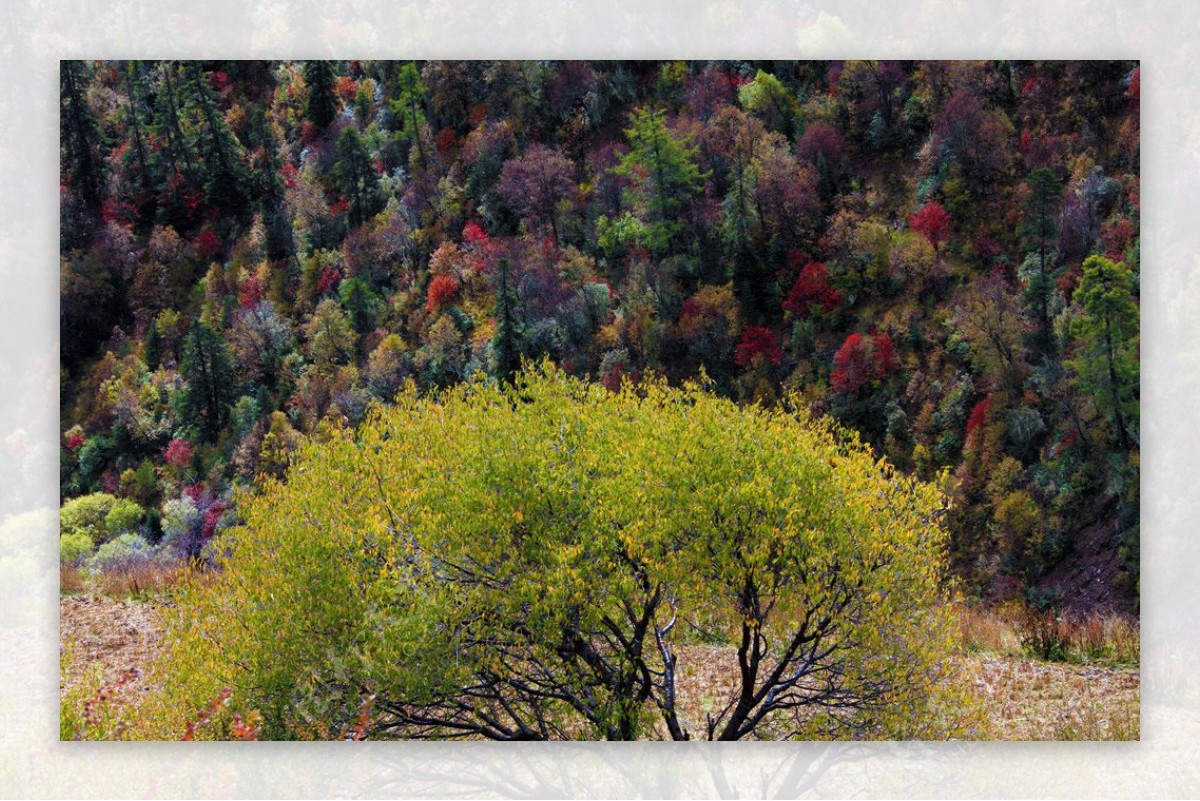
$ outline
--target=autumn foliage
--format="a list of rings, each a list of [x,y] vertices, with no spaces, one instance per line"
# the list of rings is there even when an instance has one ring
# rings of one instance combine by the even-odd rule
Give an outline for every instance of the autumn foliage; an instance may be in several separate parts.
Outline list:
[[[853,332],[846,339],[835,355],[833,361],[833,370],[830,377],[834,391],[855,394],[860,393],[870,383],[884,380],[899,370],[899,366],[891,339],[887,334],[865,335]]]
[[[427,295],[426,310],[431,313],[435,313],[445,307],[455,296],[459,290],[459,284],[452,276],[444,275],[434,275],[430,282]]]
[[[735,358],[739,366],[746,368],[750,367],[760,360],[768,364],[777,365],[783,360],[783,352],[776,337],[772,331],[762,326],[752,325],[746,327],[736,349]]]
[[[176,438],[170,442],[163,456],[165,462],[172,467],[180,468],[185,467],[191,462],[193,455],[192,445],[187,440]]]
[[[909,217],[909,224],[912,229],[924,235],[935,248],[944,241],[949,231],[951,220],[950,215],[943,206],[935,201],[930,201],[925,204],[916,212]]]
[[[467,381],[509,385],[527,364],[549,363],[621,404],[695,381],[724,403],[774,410],[798,403],[852,431],[899,483],[950,475],[944,560],[955,579],[989,603],[1036,598],[1086,606],[1096,585],[1127,612],[1137,608],[1140,490],[1140,66],[1134,61],[262,61],[61,61],[60,76],[60,494],[68,522],[85,508],[123,511],[59,542],[72,565],[108,545],[162,564],[191,559],[212,566],[249,498],[280,497],[292,463],[312,445],[369,428],[393,405],[449,397]],[[414,567],[404,532],[459,526],[506,543],[504,558],[438,540],[430,574],[456,570],[441,555],[481,557],[464,567],[480,584],[452,589],[493,612],[502,601],[473,595],[510,563],[545,579],[524,598],[558,622],[579,598],[606,581],[630,604],[643,572],[612,565],[620,533],[632,560],[660,517],[658,485],[633,485],[610,473],[578,474],[565,446],[525,473],[554,500],[553,513],[527,484],[514,485],[523,521],[498,531],[498,497],[449,486],[403,526],[385,519],[417,508],[382,475],[390,505],[314,537],[378,534],[353,560],[309,599],[318,612],[351,589],[373,588],[359,609],[405,617],[411,588],[452,595]],[[414,663],[397,655],[355,687],[320,671],[263,677],[264,686],[296,688],[272,713],[270,736],[341,736],[376,679],[436,697],[417,673],[467,687],[436,648]],[[692,546],[722,555],[709,602],[739,598],[734,567],[781,563],[768,553],[730,553],[741,535],[725,517],[708,528],[681,525],[646,565],[706,571]],[[608,706],[588,714],[554,709],[561,730],[601,735],[670,730],[658,706],[633,713],[617,683],[580,654],[571,667]],[[587,429],[542,429],[546,442],[596,436],[612,462],[673,456],[679,426],[611,433],[607,410],[549,416]],[[429,438],[390,469],[426,489],[425,457],[469,481],[503,462],[478,441],[421,425]],[[569,533],[587,509],[630,511],[593,540],[548,541],[550,520]],[[1100,523],[1107,527],[1102,577],[1079,586],[1076,544]],[[471,629],[448,605],[426,621],[434,644]],[[226,685],[237,689],[231,704],[250,702],[232,679],[185,698],[179,714],[204,708]],[[280,657],[315,667],[332,651],[353,662],[352,648],[307,652],[304,640]],[[685,449],[693,474],[747,466]],[[606,654],[615,672],[637,683],[644,654]],[[228,722],[251,707],[223,710],[198,736],[232,736]],[[369,709],[373,723],[409,714],[385,694]],[[745,519],[762,520],[767,489],[745,488]],[[336,502],[352,508],[372,484],[357,472]],[[258,564],[264,589],[293,580],[280,565]],[[239,644],[194,671],[219,672],[244,655]],[[38,450],[16,434],[0,449],[19,462]],[[605,481],[602,494],[565,497],[574,480]],[[576,388],[546,403],[562,412],[593,390]],[[506,634],[538,628],[505,606]],[[513,678],[490,698],[507,703],[523,690]],[[719,429],[701,436],[715,455],[726,445]],[[479,657],[474,678],[504,672]],[[723,638],[743,619],[725,609]],[[306,555],[286,566],[312,578]],[[622,504],[642,491],[642,516]],[[687,647],[709,642],[689,628]],[[689,732],[721,736],[693,720]],[[508,652],[509,667],[532,656]]]
[[[809,262],[801,271],[783,304],[784,309],[799,317],[807,316],[815,307],[825,312],[831,312],[843,303],[843,294],[830,284],[827,267],[820,262]]]

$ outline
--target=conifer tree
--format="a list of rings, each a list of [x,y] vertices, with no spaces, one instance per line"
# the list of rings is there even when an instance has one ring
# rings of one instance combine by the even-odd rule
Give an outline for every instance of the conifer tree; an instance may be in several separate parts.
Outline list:
[[[401,67],[396,77],[399,95],[391,103],[391,108],[400,120],[400,126],[397,132],[399,139],[408,141],[417,149],[418,165],[425,166],[426,158],[421,137],[421,128],[425,123],[424,105],[426,94],[416,63],[410,62]]]
[[[494,374],[503,381],[509,382],[520,367],[521,346],[520,341],[521,324],[516,312],[517,297],[509,282],[509,263],[507,259],[501,259],[499,263],[494,314],[496,321],[495,333],[492,341],[494,364]]]
[[[88,210],[95,216],[100,216],[101,196],[104,177],[100,133],[95,117],[85,99],[87,68],[82,61],[61,61],[60,79],[61,133],[62,164],[68,165],[71,182]]]
[[[176,71],[176,63],[167,61],[159,65],[163,83],[162,90],[157,94],[156,127],[161,137],[166,139],[168,157],[170,161],[171,177],[191,178],[193,170],[191,147],[181,125],[179,104],[174,76]]]
[[[159,367],[162,353],[162,338],[158,328],[156,319],[152,318],[149,322],[145,338],[144,353],[144,360],[149,370],[154,371]]]
[[[356,128],[348,125],[340,134],[337,141],[337,160],[335,175],[338,190],[349,203],[348,222],[351,227],[357,227],[383,209],[384,201],[383,195],[379,188],[366,146]]]
[[[1025,182],[1031,191],[1025,203],[1025,216],[1022,233],[1026,247],[1034,249],[1037,255],[1036,273],[1032,277],[1026,289],[1026,300],[1033,308],[1037,323],[1037,347],[1043,355],[1052,353],[1055,346],[1049,307],[1054,278],[1053,261],[1056,257],[1050,249],[1053,239],[1057,234],[1056,218],[1062,193],[1061,183],[1050,169],[1042,168],[1030,173]]]
[[[633,187],[626,200],[639,209],[649,229],[648,242],[657,250],[670,250],[674,239],[682,227],[678,220],[678,215],[700,188],[706,176],[697,166],[698,147],[692,143],[692,136],[675,134],[667,126],[664,113],[643,107],[635,111],[625,132],[630,144],[630,150],[613,170],[631,181]]]
[[[186,385],[179,397],[181,415],[187,421],[198,421],[203,436],[210,441],[215,441],[228,421],[230,408],[235,400],[233,366],[223,338],[203,322],[196,319],[192,324],[185,343],[181,369]]]
[[[244,157],[240,144],[229,128],[223,114],[218,113],[216,97],[199,65],[192,63],[191,68],[191,98],[202,120],[200,129],[203,133],[200,140],[205,163],[206,180],[205,185],[206,194],[210,202],[232,215],[237,215],[245,211],[248,198],[245,191],[246,173],[243,161]]]
[[[143,103],[141,83],[141,62],[131,61],[126,64],[124,71],[124,82],[127,95],[126,117],[133,140],[132,151],[138,165],[133,178],[140,190],[157,190],[157,183],[152,172],[152,167],[142,130],[142,120],[139,108]]]
[[[321,132],[330,125],[337,116],[337,101],[333,93],[334,81],[334,69],[329,61],[319,60],[306,62],[303,71],[303,76],[309,91],[309,95],[305,108],[305,117]]]
[[[1084,261],[1082,279],[1072,298],[1082,308],[1083,314],[1072,321],[1071,331],[1078,345],[1077,356],[1068,363],[1076,372],[1076,384],[1080,391],[1092,396],[1097,407],[1113,423],[1118,448],[1129,452],[1136,437],[1139,377],[1138,348],[1140,313],[1134,300],[1132,274],[1127,266],[1094,254]]]

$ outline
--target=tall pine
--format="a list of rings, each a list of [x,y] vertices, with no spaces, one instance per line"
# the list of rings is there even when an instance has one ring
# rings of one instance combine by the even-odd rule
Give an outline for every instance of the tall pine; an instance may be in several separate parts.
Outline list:
[[[98,218],[100,214],[102,189],[104,180],[100,130],[95,117],[86,101],[86,87],[89,79],[88,68],[83,62],[63,60],[60,67],[61,153],[62,164],[68,165],[67,176],[85,206],[92,215]]]
[[[638,210],[649,230],[648,239],[654,250],[673,252],[673,241],[682,228],[678,216],[699,190],[706,176],[697,165],[698,146],[692,144],[692,135],[677,135],[667,127],[663,112],[643,107],[634,112],[625,133],[631,149],[612,171],[630,180],[633,187],[626,197]]]
[[[508,259],[500,259],[498,267],[494,315],[496,320],[496,327],[492,342],[494,366],[494,374],[503,381],[510,382],[513,375],[520,369],[521,345],[521,324],[517,314],[517,300],[515,292],[510,285]]]
[[[329,61],[319,60],[306,62],[303,69],[303,76],[309,92],[305,110],[305,116],[319,131],[323,131],[337,118],[338,104],[334,93],[335,73],[332,65]]]
[[[1050,311],[1050,300],[1054,287],[1054,261],[1057,255],[1050,250],[1058,231],[1056,221],[1062,193],[1062,185],[1050,169],[1042,168],[1032,171],[1025,180],[1030,192],[1025,201],[1025,215],[1021,233],[1026,247],[1036,253],[1037,265],[1026,289],[1026,301],[1031,307],[1037,323],[1036,348],[1042,356],[1051,356],[1056,348]]]
[[[215,442],[228,420],[230,409],[235,399],[233,364],[223,338],[203,322],[197,320],[192,323],[186,338],[180,371],[187,384],[179,395],[180,413],[185,420],[196,421],[205,439]]]
[[[339,135],[336,147],[337,161],[334,172],[337,190],[349,203],[348,222],[351,227],[357,227],[381,211],[385,202],[366,146],[354,125],[348,125]]]
[[[1139,409],[1139,364],[1138,353],[1140,313],[1133,296],[1133,279],[1131,270],[1123,263],[1116,263],[1102,256],[1092,255],[1084,261],[1082,279],[1073,296],[1074,302],[1080,306],[1083,314],[1072,320],[1070,330],[1076,342],[1076,356],[1068,364],[1075,369],[1077,387],[1084,394],[1093,398],[1095,407],[1112,422],[1118,449],[1127,452],[1134,446]]]
[[[206,182],[205,187],[209,202],[231,215],[237,216],[246,211],[249,197],[246,188],[247,178],[242,147],[230,129],[217,105],[217,98],[199,64],[192,63],[190,70],[190,82],[191,98],[200,118],[200,141],[205,163]]]

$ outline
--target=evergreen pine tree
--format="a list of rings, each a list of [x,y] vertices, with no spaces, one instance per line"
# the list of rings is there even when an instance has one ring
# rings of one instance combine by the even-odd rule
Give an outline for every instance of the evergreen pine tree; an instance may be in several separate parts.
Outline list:
[[[330,125],[337,116],[338,104],[333,92],[335,76],[332,64],[328,61],[320,60],[306,62],[302,72],[310,94],[305,107],[305,116],[321,132]]]
[[[352,227],[357,227],[383,209],[384,201],[366,146],[356,128],[351,125],[343,129],[337,140],[337,163],[335,169],[336,184],[339,192],[349,203],[348,224]]]
[[[207,441],[215,441],[228,420],[230,408],[235,400],[233,365],[223,338],[204,323],[198,320],[192,323],[186,339],[181,367],[182,376],[187,382],[179,397],[180,411],[187,424],[195,424]]]
[[[100,131],[94,115],[86,102],[85,94],[88,77],[84,62],[63,60],[61,64],[60,78],[61,128],[62,164],[68,165],[71,182],[87,209],[98,219],[100,213],[102,188],[104,179]]]
[[[614,172],[631,180],[635,188],[628,198],[634,206],[641,206],[649,232],[649,240],[654,250],[671,252],[673,240],[682,228],[678,218],[679,213],[701,187],[706,176],[697,165],[698,146],[692,144],[692,136],[678,136],[667,127],[665,115],[652,109],[641,108],[632,115],[629,128],[625,132],[630,144],[630,152],[624,155]]]
[[[1133,298],[1133,278],[1128,266],[1094,254],[1084,261],[1082,279],[1072,298],[1085,313],[1071,321],[1071,331],[1078,345],[1077,356],[1068,363],[1076,372],[1075,383],[1081,392],[1093,398],[1097,408],[1112,421],[1119,450],[1130,451],[1137,433],[1139,375],[1138,347],[1140,312]]]
[[[494,375],[503,381],[511,381],[512,377],[520,368],[521,344],[521,326],[517,313],[517,302],[516,294],[509,282],[509,263],[507,259],[500,259],[498,267],[495,307],[494,314],[496,321],[495,331],[492,342],[494,366],[493,371]]]
[[[1032,306],[1037,322],[1037,350],[1044,355],[1051,355],[1055,349],[1055,344],[1049,307],[1054,278],[1053,261],[1056,257],[1051,251],[1051,244],[1057,233],[1056,217],[1062,193],[1062,185],[1051,170],[1042,167],[1030,173],[1025,182],[1030,189],[1030,193],[1025,202],[1025,217],[1022,229],[1022,235],[1026,247],[1036,251],[1037,271],[1032,277],[1026,290],[1026,302]]]
[[[204,155],[206,180],[205,189],[209,201],[231,215],[239,215],[245,211],[248,199],[245,186],[247,178],[241,145],[228,127],[223,114],[218,113],[216,97],[199,65],[192,63],[191,68],[191,98],[202,120],[202,151]]]
[[[162,339],[155,319],[151,319],[148,325],[145,339],[144,354],[144,360],[149,370],[153,371],[158,369],[161,360],[162,346]]]

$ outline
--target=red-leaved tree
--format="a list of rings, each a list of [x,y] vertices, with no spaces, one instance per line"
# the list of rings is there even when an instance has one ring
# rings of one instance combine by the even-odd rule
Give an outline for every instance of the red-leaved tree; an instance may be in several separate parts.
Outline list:
[[[825,169],[837,174],[845,169],[846,159],[845,150],[841,135],[835,127],[825,122],[817,121],[809,125],[796,143],[796,153],[798,157],[817,166],[823,164]]]
[[[865,335],[851,333],[834,356],[831,384],[834,391],[858,395],[871,381],[882,381],[899,370],[899,365],[891,339],[887,334]]]
[[[803,317],[809,314],[814,306],[819,306],[824,312],[830,312],[840,306],[844,295],[830,284],[826,266],[818,262],[810,262],[801,271],[783,304],[783,308],[798,317]]]
[[[909,224],[912,229],[924,235],[935,249],[947,236],[951,220],[949,213],[937,201],[930,201],[909,217]]]
[[[575,186],[573,178],[576,166],[561,150],[550,148],[540,144],[534,144],[519,158],[508,160],[503,166],[498,185],[499,195],[520,215],[550,227],[556,241],[558,240],[557,211],[560,201],[571,196]]]
[[[968,418],[965,434],[968,438],[983,427],[992,406],[992,397],[988,396],[977,402],[973,407]]]
[[[195,241],[195,246],[197,257],[203,262],[209,262],[216,254],[220,250],[221,242],[216,233],[209,229],[204,229],[197,237]]]
[[[191,462],[193,455],[193,450],[191,444],[186,440],[175,437],[169,444],[164,453],[164,461],[169,465],[176,468],[182,468],[187,466]]]
[[[264,282],[256,275],[251,275],[240,286],[238,295],[240,308],[247,309],[256,305],[265,297],[265,289]]]
[[[435,313],[440,310],[452,300],[459,290],[459,284],[453,277],[445,275],[435,275],[429,283],[426,310],[431,313]]]
[[[783,354],[776,336],[766,327],[754,325],[748,325],[745,330],[737,346],[735,354],[735,361],[741,368],[749,368],[760,358],[767,363],[777,365],[781,362]]]

